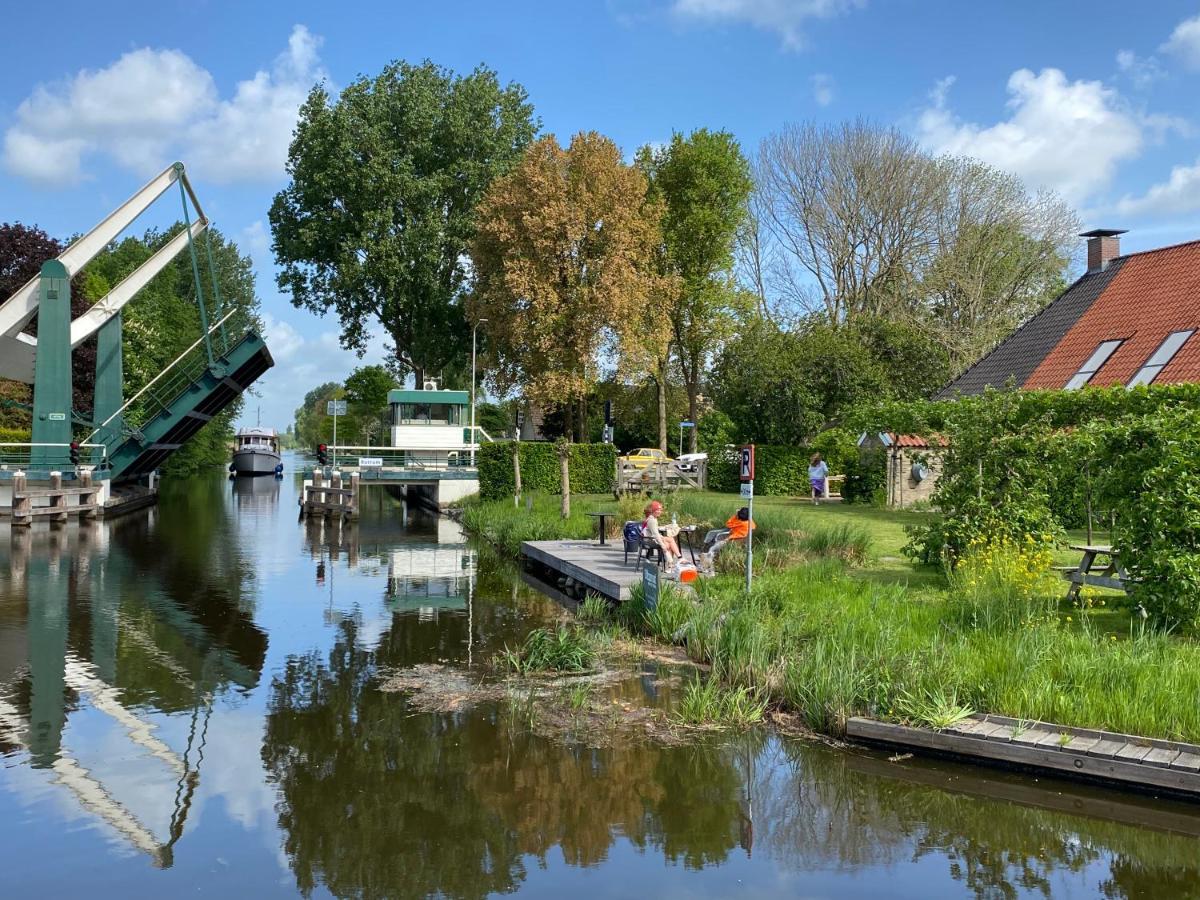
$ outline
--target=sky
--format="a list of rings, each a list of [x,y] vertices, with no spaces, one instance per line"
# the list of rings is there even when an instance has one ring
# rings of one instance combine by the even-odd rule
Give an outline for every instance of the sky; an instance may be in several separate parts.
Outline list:
[[[169,163],[182,159],[209,219],[253,258],[274,368],[259,381],[242,417],[284,429],[308,389],[384,357],[384,340],[377,338],[363,360],[339,348],[337,320],[295,309],[276,286],[267,213],[274,194],[286,185],[284,163],[299,104],[318,81],[335,91],[397,59],[432,61],[463,73],[482,63],[526,87],[544,132],[566,139],[580,130],[598,130],[626,151],[699,127],[728,129],[752,155],[763,138],[788,123],[864,118],[905,131],[930,150],[975,156],[1020,176],[1031,189],[1054,188],[1076,208],[1087,227],[1128,228],[1122,247],[1127,253],[1200,237],[1200,2],[1012,1],[985,4],[930,0],[548,0],[338,3],[130,2],[104,4],[69,2],[7,8],[0,40],[0,221],[34,224],[61,238],[87,230]],[[134,233],[178,219],[178,206],[165,197],[132,226]]]

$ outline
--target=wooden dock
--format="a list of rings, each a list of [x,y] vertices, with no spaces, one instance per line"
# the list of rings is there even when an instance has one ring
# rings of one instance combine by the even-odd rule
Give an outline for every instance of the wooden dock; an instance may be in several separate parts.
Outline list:
[[[625,556],[622,541],[618,537],[616,542],[601,546],[595,541],[535,541],[521,543],[521,554],[523,558],[577,582],[586,590],[594,591],[612,600],[620,602],[629,599],[631,586],[641,581],[640,569],[634,565],[635,554],[631,553],[628,565],[624,562]]]
[[[29,526],[36,517],[48,517],[53,522],[65,522],[72,513],[88,519],[96,518],[100,513],[99,498],[102,487],[94,482],[90,470],[79,473],[77,486],[64,487],[62,474],[58,472],[51,473],[48,487],[29,487],[25,474],[19,472],[13,476],[11,517],[13,526]],[[46,500],[46,505],[38,505],[38,500]],[[74,503],[69,502],[70,497],[78,498]]]
[[[997,715],[972,716],[945,730],[937,731],[855,717],[847,721],[847,736],[864,741],[1050,771],[1057,774],[1081,777],[1144,790],[1165,791],[1200,800],[1200,749],[1198,745],[1090,729],[1068,727],[1036,721],[1023,721]]]
[[[318,470],[313,473],[312,481],[304,483],[300,502],[302,514],[307,517],[312,516],[334,517],[353,519],[357,518],[359,475],[356,471],[344,483],[341,472],[334,470],[327,480],[322,471]]]

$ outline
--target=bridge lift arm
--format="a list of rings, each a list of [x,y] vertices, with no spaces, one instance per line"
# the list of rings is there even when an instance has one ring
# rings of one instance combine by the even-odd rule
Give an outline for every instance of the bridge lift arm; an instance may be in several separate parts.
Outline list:
[[[70,245],[58,258],[72,277],[115,239],[164,192],[180,181],[197,213],[197,219],[191,226],[172,239],[96,304],[71,324],[71,346],[76,347],[119,312],[122,307],[197,236],[209,225],[188,180],[182,163],[175,163],[149,182],[95,227]],[[39,276],[35,276],[0,305],[0,377],[28,383],[33,381],[36,338],[21,331],[36,314],[39,298]]]

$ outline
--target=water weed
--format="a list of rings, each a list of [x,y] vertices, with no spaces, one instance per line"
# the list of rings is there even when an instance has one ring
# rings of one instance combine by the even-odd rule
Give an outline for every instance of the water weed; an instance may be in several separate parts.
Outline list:
[[[537,628],[530,632],[522,646],[515,649],[506,647],[498,654],[497,662],[500,667],[509,669],[519,674],[529,674],[539,672],[578,672],[588,670],[593,665],[595,654],[585,635],[578,631],[561,625],[556,629]]]
[[[768,704],[748,687],[725,687],[713,678],[706,679],[696,678],[689,682],[684,689],[675,712],[677,722],[688,725],[713,725],[725,727],[744,728],[762,722]]]

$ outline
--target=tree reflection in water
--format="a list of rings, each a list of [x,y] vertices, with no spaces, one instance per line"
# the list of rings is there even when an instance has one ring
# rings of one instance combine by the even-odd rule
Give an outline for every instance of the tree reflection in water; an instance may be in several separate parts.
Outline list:
[[[679,747],[665,747],[632,741],[600,749],[559,743],[531,734],[525,721],[500,704],[447,714],[414,713],[403,695],[379,692],[372,683],[380,668],[409,665],[429,650],[412,644],[414,629],[394,626],[375,651],[359,646],[353,621],[344,621],[331,653],[293,656],[273,683],[262,757],[280,788],[279,821],[299,889],[307,893],[322,884],[337,896],[476,898],[521,887],[530,861],[551,868],[554,847],[570,867],[604,864],[618,839],[691,870],[753,852],[753,862],[791,873],[844,871],[861,889],[886,896],[897,865],[943,859],[946,879],[975,897],[1051,896],[1055,885],[1084,883],[1109,898],[1145,897],[1148,884],[1159,887],[1158,896],[1186,896],[1194,887],[1193,838],[959,793],[856,768],[853,755],[761,733]]]

